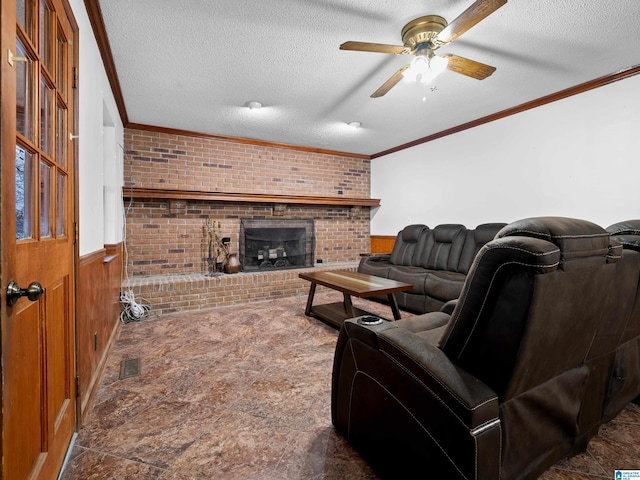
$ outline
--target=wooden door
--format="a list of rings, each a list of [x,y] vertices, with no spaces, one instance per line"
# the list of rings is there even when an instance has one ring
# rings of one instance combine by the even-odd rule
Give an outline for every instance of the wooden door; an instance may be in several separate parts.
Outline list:
[[[1,51],[2,101],[1,135],[2,141],[1,215],[2,219],[2,437],[2,479],[56,479],[76,425],[76,402],[74,332],[74,258],[75,254],[74,213],[74,147],[70,136],[74,121],[74,36],[77,30],[66,0],[2,0],[2,47]],[[25,290],[33,282],[39,282],[44,289],[39,297],[34,286],[30,297],[15,298],[12,306],[7,287],[11,281]]]

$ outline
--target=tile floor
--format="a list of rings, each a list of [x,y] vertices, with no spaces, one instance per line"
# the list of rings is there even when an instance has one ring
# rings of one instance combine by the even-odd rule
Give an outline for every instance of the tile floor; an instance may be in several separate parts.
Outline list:
[[[330,418],[330,385],[333,354],[338,331],[304,315],[306,297],[297,297],[198,312],[157,316],[124,325],[108,363],[95,406],[86,425],[79,434],[61,480],[142,479],[376,479],[376,475],[333,429]],[[543,475],[544,480],[613,478],[613,469],[640,469],[640,407],[631,405],[614,421],[602,427],[599,435],[590,442],[587,452],[558,464]],[[141,375],[119,380],[121,361],[133,358],[141,358]],[[388,307],[355,299],[355,304],[386,315]],[[316,295],[316,302],[337,300],[334,293]]]

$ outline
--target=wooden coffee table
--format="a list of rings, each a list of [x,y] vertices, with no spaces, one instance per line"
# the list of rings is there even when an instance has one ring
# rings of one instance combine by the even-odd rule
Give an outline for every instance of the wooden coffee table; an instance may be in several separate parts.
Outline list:
[[[394,294],[398,292],[412,290],[412,285],[367,274],[343,270],[335,271],[324,271],[300,273],[298,277],[311,282],[305,313],[308,316],[312,316],[324,320],[339,329],[345,319],[370,314],[370,313],[353,306],[351,299],[352,295],[361,298],[366,298],[387,294],[394,320],[400,319],[400,314]],[[313,301],[317,284],[325,286],[343,293],[344,302],[339,302],[314,306]]]

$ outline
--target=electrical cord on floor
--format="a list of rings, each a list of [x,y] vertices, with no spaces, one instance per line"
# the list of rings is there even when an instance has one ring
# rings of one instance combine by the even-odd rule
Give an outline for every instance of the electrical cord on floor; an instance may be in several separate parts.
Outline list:
[[[145,299],[135,300],[133,291],[130,288],[125,291],[121,291],[120,296],[121,309],[120,320],[124,324],[134,321],[138,321],[149,315],[152,309],[150,302]],[[131,187],[131,192],[128,205],[125,207],[122,203],[122,230],[124,261],[124,267],[123,272],[127,285],[129,281],[128,269],[129,267],[129,261],[127,245],[127,219],[129,210],[132,208],[133,200],[133,178],[130,179]],[[123,155],[124,155],[124,146],[118,143]]]
[[[144,317],[148,316],[152,308],[149,302],[145,299],[135,300],[133,291],[129,289],[129,290],[120,293],[120,301],[122,308],[120,319],[123,324],[133,321],[139,321]]]

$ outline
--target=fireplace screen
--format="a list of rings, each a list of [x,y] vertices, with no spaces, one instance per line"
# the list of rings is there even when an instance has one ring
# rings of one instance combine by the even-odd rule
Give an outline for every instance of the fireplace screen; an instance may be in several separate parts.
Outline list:
[[[312,219],[301,220],[281,219],[277,220],[265,219],[242,219],[240,233],[240,260],[244,271],[252,271],[308,267],[313,266],[314,244],[314,225]]]

